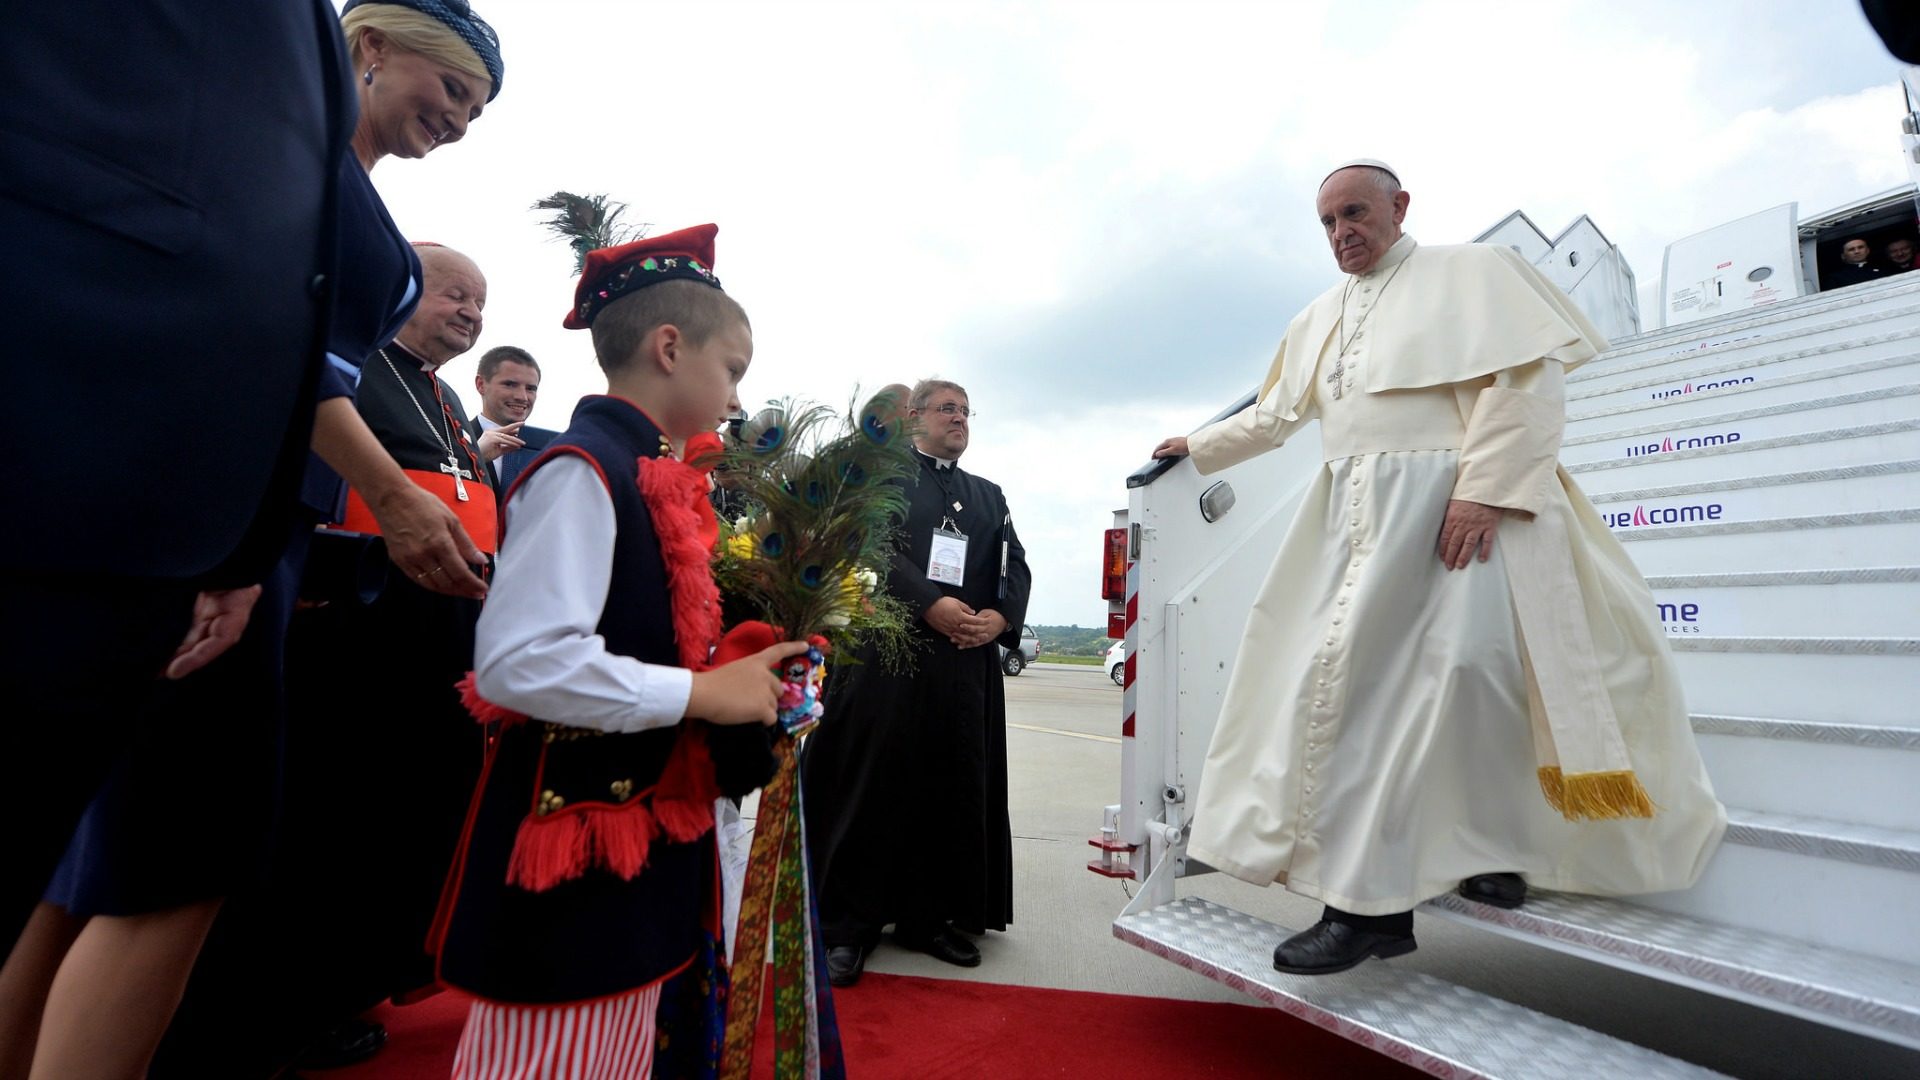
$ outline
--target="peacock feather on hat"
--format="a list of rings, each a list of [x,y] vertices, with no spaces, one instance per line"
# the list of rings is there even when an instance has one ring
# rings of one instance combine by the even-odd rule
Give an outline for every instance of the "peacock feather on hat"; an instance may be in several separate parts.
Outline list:
[[[535,202],[530,209],[555,212],[544,224],[571,247],[575,255],[575,272],[582,271],[588,253],[597,249],[611,247],[645,236],[651,224],[625,225],[618,221],[627,208],[627,204],[611,200],[606,194],[583,196],[564,191],[559,191]]]

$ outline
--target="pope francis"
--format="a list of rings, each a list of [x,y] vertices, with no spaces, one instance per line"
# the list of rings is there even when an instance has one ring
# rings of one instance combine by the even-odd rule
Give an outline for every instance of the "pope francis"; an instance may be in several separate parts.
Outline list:
[[[1253,883],[1277,882],[1327,905],[1321,921],[1275,948],[1275,968],[1300,975],[1331,972],[1414,951],[1412,907],[1455,887],[1474,900],[1511,908],[1523,903],[1527,885],[1605,895],[1684,889],[1698,878],[1725,828],[1725,815],[1704,772],[1650,590],[1557,459],[1564,424],[1563,377],[1607,346],[1575,305],[1512,251],[1501,245],[1420,246],[1400,229],[1411,199],[1389,166],[1366,159],[1337,168],[1320,185],[1316,211],[1344,277],[1291,321],[1255,406],[1155,449],[1155,457],[1191,455],[1201,473],[1212,473],[1275,447],[1317,418],[1325,458],[1250,613],[1198,791],[1188,856]]]

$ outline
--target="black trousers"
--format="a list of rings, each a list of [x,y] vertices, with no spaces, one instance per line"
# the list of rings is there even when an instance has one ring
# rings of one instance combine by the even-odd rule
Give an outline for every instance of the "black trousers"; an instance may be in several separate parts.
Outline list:
[[[1408,911],[1376,916],[1359,915],[1342,911],[1331,906],[1324,906],[1322,921],[1345,924],[1358,929],[1387,934],[1410,935],[1413,930],[1413,912]]]

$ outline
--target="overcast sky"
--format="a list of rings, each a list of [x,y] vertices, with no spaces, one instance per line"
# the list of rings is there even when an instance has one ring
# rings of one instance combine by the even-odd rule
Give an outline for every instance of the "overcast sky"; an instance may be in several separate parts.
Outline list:
[[[1190,430],[1257,382],[1288,319],[1336,278],[1311,208],[1317,182],[1331,164],[1360,155],[1392,161],[1413,197],[1407,228],[1426,243],[1462,242],[1519,208],[1551,235],[1585,212],[1622,248],[1643,285],[1655,284],[1665,243],[1785,201],[1810,214],[1903,183],[1897,67],[1846,0],[1229,3],[601,3],[480,0],[504,42],[504,90],[462,141],[420,161],[384,160],[372,175],[403,231],[473,255],[491,282],[479,347],[444,371],[474,407],[472,364],[486,347],[511,343],[533,351],[545,373],[534,424],[561,429],[579,395],[604,390],[585,334],[559,328],[573,289],[570,252],[548,239],[529,204],[556,189],[612,195],[658,232],[711,220],[720,224],[716,272],[753,316],[757,353],[741,395],[750,406],[788,394],[841,404],[853,389],[936,375],[966,384],[979,415],[964,465],[1004,487],[1035,574],[1029,622],[1102,625],[1097,576],[1100,533],[1126,498],[1124,480],[1161,436]]]

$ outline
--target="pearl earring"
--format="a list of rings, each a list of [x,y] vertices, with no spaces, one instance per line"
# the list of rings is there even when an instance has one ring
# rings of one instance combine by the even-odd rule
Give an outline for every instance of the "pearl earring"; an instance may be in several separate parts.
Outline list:
[[[377,65],[371,65],[365,72],[363,76],[363,81],[366,85],[371,86],[374,80],[374,75]]]

